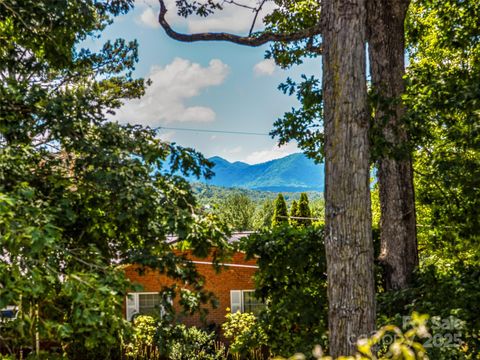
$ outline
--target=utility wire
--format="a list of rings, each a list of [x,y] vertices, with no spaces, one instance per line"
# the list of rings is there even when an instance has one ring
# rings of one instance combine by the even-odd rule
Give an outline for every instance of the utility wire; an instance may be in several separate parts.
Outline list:
[[[170,127],[159,126],[153,129],[156,131],[161,130],[167,130],[184,131],[193,132],[214,133],[228,134],[241,135],[265,136],[271,136],[267,133],[248,132],[242,131],[234,131],[207,129],[182,128]]]
[[[308,217],[290,216],[284,216],[280,215],[277,217],[282,218],[292,219],[305,220],[324,220],[323,218],[313,217]]]

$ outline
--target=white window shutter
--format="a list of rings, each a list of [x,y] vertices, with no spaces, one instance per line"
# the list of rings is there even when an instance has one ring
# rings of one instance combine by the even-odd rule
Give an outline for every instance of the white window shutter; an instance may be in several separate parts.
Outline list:
[[[136,294],[132,293],[127,295],[126,302],[126,320],[131,321],[134,314],[138,313],[139,310],[138,305],[138,294]]]
[[[231,290],[230,293],[231,307],[230,305],[231,311],[231,313],[235,313],[239,311],[241,312],[242,310],[242,294],[240,290]]]
[[[160,317],[163,318],[163,317],[166,313],[165,307],[162,304],[160,307]],[[167,300],[167,301],[169,304],[169,305],[173,306],[173,301],[172,297],[169,296]]]

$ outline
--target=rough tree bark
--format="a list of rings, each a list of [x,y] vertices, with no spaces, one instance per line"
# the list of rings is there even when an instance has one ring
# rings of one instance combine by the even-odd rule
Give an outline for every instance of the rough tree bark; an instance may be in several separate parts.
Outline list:
[[[292,41],[322,33],[324,47],[315,51],[323,51],[323,87],[324,109],[326,185],[325,193],[326,205],[326,232],[325,243],[327,259],[330,352],[334,357],[354,353],[356,338],[369,335],[375,328],[375,294],[373,268],[373,246],[372,239],[369,176],[369,165],[370,155],[368,135],[369,127],[367,108],[366,69],[366,0],[325,0],[322,6],[322,22],[309,29],[293,34],[264,34],[258,38],[250,36],[242,37],[224,33],[181,34],[173,30],[165,19],[166,9],[164,0],[160,0],[159,22],[169,36],[177,40],[186,42],[201,41],[227,41],[250,46],[258,46],[269,41]]]
[[[410,282],[413,271],[418,264],[415,205],[413,182],[413,172],[411,156],[406,153],[395,157],[395,148],[401,148],[408,135],[402,120],[405,110],[404,106],[401,101],[401,96],[404,91],[404,84],[403,77],[405,73],[404,55],[405,51],[405,38],[404,23],[409,0],[367,0],[369,57],[372,83],[374,89],[377,93],[379,100],[376,106],[375,120],[376,126],[382,128],[382,134],[393,150],[393,154],[384,156],[378,160],[378,175],[381,210],[381,251],[379,260],[384,267],[384,273],[385,285],[388,290],[406,288]]]
[[[373,245],[372,240],[369,177],[369,124],[367,110],[366,68],[366,0],[324,0],[322,8],[323,42],[323,82],[325,145],[325,174],[326,225],[325,240],[328,284],[330,353],[333,357],[354,353],[355,340],[359,337],[368,335],[375,329],[375,294],[373,268]]]

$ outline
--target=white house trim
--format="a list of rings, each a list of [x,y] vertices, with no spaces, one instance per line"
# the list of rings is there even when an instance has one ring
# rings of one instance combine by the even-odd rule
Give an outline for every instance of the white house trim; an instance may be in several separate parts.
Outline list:
[[[231,263],[220,263],[220,265],[230,267],[249,268],[253,268],[258,269],[258,266],[254,265],[233,264]],[[213,263],[212,262],[202,261],[193,261],[191,262],[195,264],[208,265],[213,265]]]
[[[131,321],[134,315],[139,313],[139,305],[140,307],[139,295],[150,295],[154,294],[159,295],[159,292],[130,292],[127,294],[126,301],[126,317],[128,321]]]

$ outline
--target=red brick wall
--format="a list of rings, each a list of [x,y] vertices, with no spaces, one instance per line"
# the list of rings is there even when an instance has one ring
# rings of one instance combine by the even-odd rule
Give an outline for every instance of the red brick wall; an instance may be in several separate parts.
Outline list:
[[[224,322],[227,308],[230,308],[230,290],[243,290],[254,289],[254,282],[253,278],[256,268],[231,266],[223,266],[218,274],[211,264],[196,264],[197,270],[205,279],[205,289],[214,293],[219,303],[217,308],[208,307],[208,313],[206,317],[207,324],[216,323],[218,326]],[[144,292],[157,292],[161,290],[163,286],[167,286],[172,285],[173,281],[155,271],[147,270],[142,276],[138,273],[136,265],[130,265],[125,268],[126,276],[134,283],[142,284]],[[256,262],[255,259],[246,261],[243,253],[235,253],[231,259],[224,264],[244,265],[255,266]],[[187,325],[191,325],[200,326],[204,325],[198,315],[184,318],[180,320]],[[197,259],[190,256],[191,260],[202,262],[211,262],[210,258],[201,259]],[[180,313],[180,308],[178,303],[174,303],[175,310]]]

